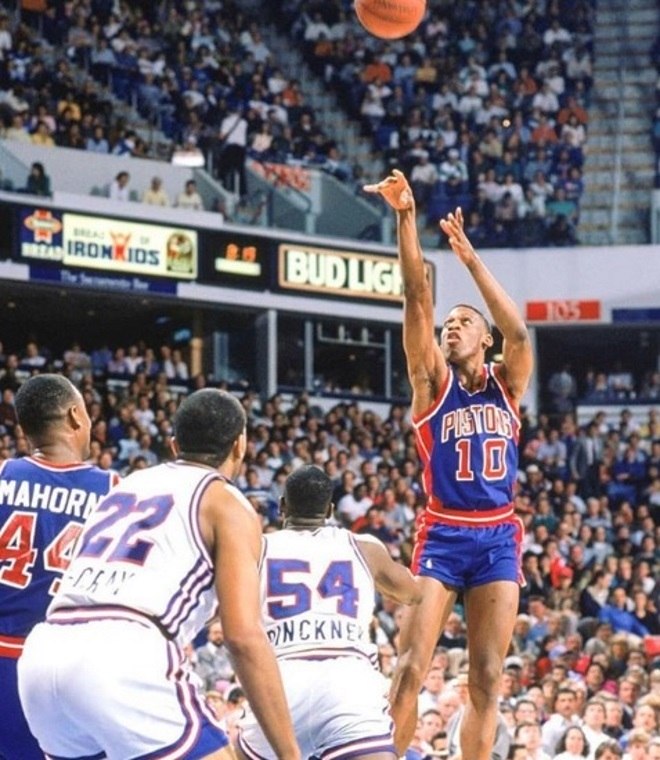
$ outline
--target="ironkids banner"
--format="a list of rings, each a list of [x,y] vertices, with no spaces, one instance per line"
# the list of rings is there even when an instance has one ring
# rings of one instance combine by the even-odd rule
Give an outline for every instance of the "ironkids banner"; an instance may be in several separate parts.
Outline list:
[[[195,230],[132,222],[125,220],[83,215],[38,208],[22,210],[19,240],[21,258],[26,258],[60,262],[68,266],[101,269],[108,273],[133,274],[191,280],[197,278],[198,238]]]

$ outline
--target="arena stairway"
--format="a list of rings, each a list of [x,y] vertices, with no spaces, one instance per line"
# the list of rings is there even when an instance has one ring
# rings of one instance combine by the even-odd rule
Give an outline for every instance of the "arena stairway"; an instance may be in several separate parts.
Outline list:
[[[372,139],[361,136],[359,126],[346,115],[333,92],[326,88],[323,82],[306,63],[300,50],[293,45],[290,37],[282,34],[272,25],[263,24],[261,30],[265,41],[271,51],[278,66],[287,78],[299,80],[307,104],[313,108],[318,125],[328,137],[336,139],[345,160],[352,166],[358,164],[363,168],[367,181],[382,179],[383,166],[381,160],[374,155]]]
[[[585,191],[582,198],[578,236],[582,244],[594,245],[639,244],[648,243],[650,238],[649,212],[655,172],[655,155],[651,139],[652,118],[656,105],[655,87],[658,76],[650,60],[650,50],[659,30],[660,11],[656,0],[612,0],[598,3],[594,28],[594,83],[590,110],[584,174]]]

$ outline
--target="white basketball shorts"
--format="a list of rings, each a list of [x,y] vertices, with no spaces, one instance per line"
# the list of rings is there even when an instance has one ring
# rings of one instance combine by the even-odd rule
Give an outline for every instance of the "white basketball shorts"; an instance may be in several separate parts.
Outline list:
[[[388,682],[366,658],[348,656],[325,659],[287,659],[278,661],[302,757],[317,757],[326,760],[339,760],[359,754],[369,754],[379,752],[395,752],[392,737],[393,726],[387,700]],[[241,722],[238,743],[245,755],[252,760],[261,760],[275,756],[250,709]]]
[[[180,648],[166,639],[153,624],[136,620],[101,619],[87,622],[45,623],[37,625],[28,638],[18,665],[19,694],[30,728],[44,752],[52,758],[63,759],[106,757],[110,760],[147,757],[167,760],[200,758],[228,744],[227,737],[188,679]]]

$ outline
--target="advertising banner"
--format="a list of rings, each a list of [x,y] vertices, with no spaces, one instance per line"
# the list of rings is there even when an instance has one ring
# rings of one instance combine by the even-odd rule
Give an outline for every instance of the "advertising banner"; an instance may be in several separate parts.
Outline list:
[[[526,320],[532,322],[571,322],[600,321],[602,312],[600,300],[584,300],[570,299],[562,300],[554,299],[542,301],[526,301]]]
[[[302,244],[282,243],[278,250],[278,285],[284,289],[310,292],[318,295],[356,299],[369,299],[392,303],[403,301],[403,286],[400,266],[397,257],[345,250],[317,248]],[[426,263],[432,284],[434,271],[432,264]]]
[[[192,280],[197,278],[198,236],[195,230],[94,216],[81,215],[49,209],[21,209],[20,216],[19,257],[61,263],[67,266],[102,270],[109,274],[130,274]]]
[[[29,269],[30,275],[30,280],[48,283],[58,283],[63,285],[91,289],[113,291],[117,293],[176,295],[177,291],[177,283],[173,280],[161,280],[149,279],[128,275],[108,274],[104,272],[91,272],[63,267],[55,267],[36,264],[31,264]]]

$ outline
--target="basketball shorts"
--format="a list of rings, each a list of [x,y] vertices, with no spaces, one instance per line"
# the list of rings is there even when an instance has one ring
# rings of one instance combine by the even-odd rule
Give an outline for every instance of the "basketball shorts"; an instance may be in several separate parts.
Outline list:
[[[445,584],[461,590],[498,581],[521,582],[521,557],[522,525],[517,518],[491,526],[465,527],[430,520],[424,512],[418,522],[412,570],[419,575],[435,578]]]
[[[100,619],[95,621],[39,624],[28,637],[18,668],[19,694],[28,722],[42,749],[53,760],[104,758],[122,760],[143,758],[168,760],[201,758],[227,745],[229,740],[188,679],[181,651],[175,643],[169,641],[149,622]]]
[[[316,757],[325,760],[341,760],[360,755],[384,752],[394,753],[392,734],[393,729],[387,698],[388,682],[365,657],[338,657],[319,660],[294,659],[280,660],[279,664],[298,742],[303,758]],[[241,723],[238,744],[245,755],[252,760],[262,760],[276,757],[268,743],[253,714],[248,710]]]

